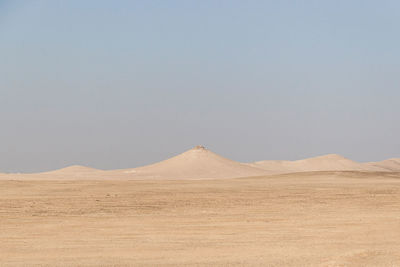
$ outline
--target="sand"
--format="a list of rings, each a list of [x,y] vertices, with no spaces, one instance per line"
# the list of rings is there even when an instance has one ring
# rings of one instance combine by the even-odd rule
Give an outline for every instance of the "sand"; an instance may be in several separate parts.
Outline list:
[[[75,165],[59,169],[45,172],[35,173],[14,173],[4,174],[0,175],[0,179],[15,180],[94,180],[105,179],[110,178],[105,171],[96,169],[90,167]]]
[[[0,181],[0,212],[1,216],[0,239],[0,266],[239,266],[400,266],[400,175],[391,173],[329,172],[315,172],[252,178],[207,180],[165,181]]]
[[[331,154],[296,161],[272,160],[259,161],[251,163],[243,163],[231,160],[221,156],[209,150],[202,146],[196,146],[188,151],[163,161],[141,167],[125,169],[104,171],[88,167],[76,165],[56,170],[46,172],[27,174],[23,173],[15,174],[0,174],[0,179],[13,180],[187,180],[210,179],[224,179],[271,175],[289,173],[320,171],[350,171],[373,172],[400,172],[400,159],[391,159],[379,162],[362,163],[356,162],[339,155]]]
[[[400,171],[400,159],[398,158],[392,158],[394,159],[390,159],[379,162],[375,162],[365,163],[368,167],[377,167],[383,169],[387,171]]]
[[[337,155],[330,155],[298,161],[267,161],[245,164],[224,158],[202,147],[197,147],[165,161],[138,168],[106,171],[80,166],[73,166],[58,170],[35,174],[0,174],[0,266],[286,266],[400,266],[400,172],[398,168],[400,161],[396,159],[372,163],[358,163]]]
[[[124,175],[129,178],[133,179],[137,178],[144,179],[219,179],[266,175],[267,171],[225,158],[209,150],[202,146],[197,146],[181,154],[166,160],[153,164],[138,168],[113,171],[113,175]]]
[[[384,167],[382,162],[373,163],[359,163],[351,160],[339,155],[335,154],[329,154],[312,158],[294,161],[280,161],[270,160],[254,162],[249,164],[249,166],[261,168],[271,173],[277,174],[280,173],[308,172],[313,171],[366,171],[364,172],[373,171],[400,171],[400,163],[398,168],[389,169]]]

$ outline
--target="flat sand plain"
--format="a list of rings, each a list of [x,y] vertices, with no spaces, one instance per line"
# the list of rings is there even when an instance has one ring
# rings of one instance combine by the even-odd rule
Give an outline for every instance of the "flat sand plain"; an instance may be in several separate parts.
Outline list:
[[[236,179],[169,181],[0,181],[0,266],[198,266],[400,266],[400,173],[324,172],[313,172]]]

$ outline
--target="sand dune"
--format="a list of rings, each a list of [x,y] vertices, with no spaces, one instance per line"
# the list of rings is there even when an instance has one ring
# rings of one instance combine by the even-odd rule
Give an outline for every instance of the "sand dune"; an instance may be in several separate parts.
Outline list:
[[[89,167],[77,165],[73,165],[60,169],[51,171],[38,174],[37,175],[51,179],[55,177],[62,179],[89,179],[104,178],[105,172],[105,171]]]
[[[294,161],[269,161],[269,160],[250,163],[249,165],[254,167],[261,168],[269,172],[274,173],[287,173],[298,172],[321,171],[388,171],[381,166],[377,165],[364,164],[356,162],[339,155],[335,154],[327,154],[329,155],[320,156],[312,158]]]
[[[146,166],[135,168],[105,171],[83,166],[76,165],[56,170],[46,172],[31,174],[0,174],[0,179],[5,180],[114,180],[143,180],[156,179],[160,180],[167,179],[186,179],[190,180],[195,179],[216,179],[258,176],[302,172],[325,171],[351,171],[374,172],[400,172],[400,159],[390,159],[379,162],[361,163],[356,162],[336,154],[330,154],[296,161],[274,160],[268,160],[251,163],[242,163],[231,160],[221,156],[201,146],[198,146],[181,154],[166,160]]]
[[[88,180],[93,179],[101,179],[106,177],[106,171],[96,169],[89,167],[77,165],[73,165],[64,168],[45,172],[37,173],[14,173],[6,174],[2,176],[0,174],[0,178],[5,179],[20,180],[18,179],[35,180],[54,180],[71,179],[75,180],[76,179]]]
[[[208,178],[212,179],[219,178],[230,178],[256,176],[268,174],[265,170],[249,166],[223,157],[201,146],[196,146],[196,147],[181,154],[166,160],[153,164],[137,168],[114,171],[111,172],[115,175],[125,175],[133,179],[141,178],[150,179],[204,179]]]
[[[378,162],[373,162],[365,163],[366,166],[370,167],[374,167],[381,168],[387,171],[400,172],[400,158],[392,158],[394,159],[390,159]]]
[[[102,171],[94,168],[78,165],[73,165],[61,169],[45,172],[41,173],[44,174],[54,174],[58,175],[69,174],[78,174],[76,173],[84,174],[97,172]]]

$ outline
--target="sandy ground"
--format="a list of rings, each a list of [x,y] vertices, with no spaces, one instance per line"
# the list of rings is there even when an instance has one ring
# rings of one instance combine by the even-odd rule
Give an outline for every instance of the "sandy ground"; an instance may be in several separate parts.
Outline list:
[[[0,181],[0,266],[155,266],[159,265],[184,266],[400,266],[400,173],[321,172],[234,179],[189,181]]]

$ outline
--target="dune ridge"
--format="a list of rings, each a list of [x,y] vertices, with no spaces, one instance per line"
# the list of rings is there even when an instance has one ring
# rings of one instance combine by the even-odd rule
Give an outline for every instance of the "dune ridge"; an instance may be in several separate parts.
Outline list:
[[[102,179],[106,178],[105,171],[89,167],[78,165],[73,165],[59,169],[37,173],[12,173],[0,175],[0,178],[5,179],[17,180],[21,179],[26,180],[72,180],[80,179],[85,180],[98,179]]]
[[[101,170],[90,167],[79,165],[73,165],[59,169],[45,172],[42,172],[42,174],[54,174],[71,173],[88,173],[101,171]]]
[[[381,168],[387,171],[397,172],[400,171],[400,158],[391,158],[393,159],[389,159],[378,162],[369,162],[364,164],[369,167],[374,167]]]
[[[141,167],[106,171],[84,166],[74,165],[59,169],[40,173],[26,174],[21,173],[5,174],[0,173],[0,179],[5,180],[108,180],[116,179],[129,180],[161,180],[165,179],[170,180],[217,179],[272,175],[289,173],[331,171],[349,171],[372,172],[400,172],[400,158],[395,158],[377,162],[360,163],[336,154],[331,154],[305,159],[293,161],[279,160],[267,160],[248,163],[241,163],[221,156],[207,149],[203,146],[197,146],[189,150],[176,156],[170,158],[159,162]]]
[[[272,173],[280,174],[281,173],[303,172],[318,171],[389,171],[378,164],[371,164],[359,163],[346,158],[340,155],[334,154],[325,155],[311,158],[293,161],[284,161],[268,160],[251,163],[248,164],[254,167],[261,168]],[[400,171],[400,168],[397,170]]]

